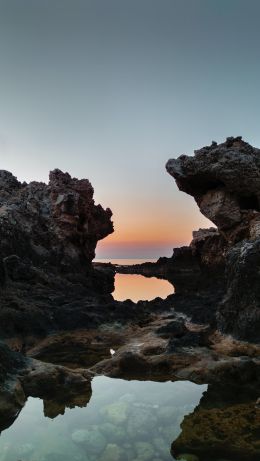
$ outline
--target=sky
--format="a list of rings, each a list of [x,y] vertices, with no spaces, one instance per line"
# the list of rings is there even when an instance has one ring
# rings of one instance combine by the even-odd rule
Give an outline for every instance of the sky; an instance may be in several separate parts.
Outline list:
[[[112,209],[115,232],[97,245],[97,258],[150,258],[172,255],[172,247],[190,243],[194,229],[211,225],[200,213],[192,197],[178,191],[174,181],[166,172],[165,165],[168,159],[177,157],[183,153],[192,155],[194,150],[209,144],[214,140],[222,143],[227,136],[242,135],[245,140],[256,146],[260,146],[259,116],[260,112],[260,4],[259,0],[0,0],[0,168],[9,170],[22,181],[48,181],[48,171],[57,167],[76,177],[88,177],[95,190],[95,202]]]

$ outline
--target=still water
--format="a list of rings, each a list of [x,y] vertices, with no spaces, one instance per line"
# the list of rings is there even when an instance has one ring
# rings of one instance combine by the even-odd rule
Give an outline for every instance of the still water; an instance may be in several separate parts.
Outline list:
[[[145,277],[141,275],[133,274],[115,274],[115,289],[113,293],[114,300],[122,301],[128,299],[130,299],[135,302],[142,300],[152,300],[157,297],[164,299],[170,294],[174,293],[174,287],[166,280],[159,279],[155,277]],[[97,262],[110,262],[114,264],[126,265],[137,264],[141,264],[145,262],[155,262],[156,260],[152,259],[148,260],[142,259],[98,259]]]
[[[156,278],[157,277],[145,277],[141,275],[133,274],[115,274],[115,289],[112,294],[115,300],[122,301],[128,299],[130,299],[135,302],[142,300],[147,300],[149,301],[157,297],[161,297],[163,299],[174,292],[174,288],[168,281]]]
[[[158,461],[170,461],[174,459],[170,453],[171,444],[180,432],[180,425],[185,415],[190,414],[200,401],[201,397],[207,386],[193,384],[187,381],[161,383],[146,381],[128,381],[100,376],[93,379],[92,384],[92,397],[85,408],[66,409],[65,415],[56,416],[53,420],[43,416],[43,401],[36,399],[30,398],[22,411],[12,426],[1,434],[0,441],[0,461]]]

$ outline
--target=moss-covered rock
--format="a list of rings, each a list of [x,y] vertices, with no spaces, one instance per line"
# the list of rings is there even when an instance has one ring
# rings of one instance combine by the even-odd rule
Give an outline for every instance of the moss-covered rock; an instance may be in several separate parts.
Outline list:
[[[181,426],[182,432],[175,442],[172,445],[172,453],[175,458],[183,453],[194,453],[204,460],[211,459],[217,460],[222,457],[226,459],[238,459],[241,461],[258,461],[260,458],[260,443],[259,439],[260,429],[260,412],[255,406],[255,401],[248,403],[240,403],[218,408],[211,408],[197,407],[193,413],[185,417]]]

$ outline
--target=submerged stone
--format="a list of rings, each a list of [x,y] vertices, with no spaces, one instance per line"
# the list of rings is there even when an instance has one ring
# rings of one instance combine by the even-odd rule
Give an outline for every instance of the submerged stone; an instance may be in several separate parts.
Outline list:
[[[100,458],[100,461],[119,461],[121,453],[121,450],[118,445],[114,444],[108,444],[105,449]]]
[[[131,415],[129,416],[127,424],[127,432],[129,437],[133,438],[148,434],[156,425],[157,421],[153,414],[145,408],[140,408],[136,407]]]
[[[99,432],[98,428],[93,429],[88,430],[88,429],[82,430],[84,429],[77,430],[73,432],[71,437],[74,443],[82,445],[84,445],[90,452],[95,453],[101,453],[104,449],[106,445],[106,440],[104,436]]]
[[[123,427],[109,422],[106,422],[100,426],[100,430],[108,440],[116,441],[118,442],[123,441],[126,437],[126,433]]]
[[[128,404],[125,402],[118,402],[107,405],[101,410],[101,412],[107,420],[116,425],[120,424],[126,420],[127,418],[127,414]]]
[[[135,447],[137,452],[138,460],[146,461],[150,460],[154,455],[154,450],[153,446],[149,443],[140,441],[135,443]]]

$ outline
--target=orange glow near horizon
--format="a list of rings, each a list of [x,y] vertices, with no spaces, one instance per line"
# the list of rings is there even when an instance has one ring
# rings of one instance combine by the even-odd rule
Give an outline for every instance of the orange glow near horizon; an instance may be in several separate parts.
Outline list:
[[[212,225],[200,212],[192,197],[175,191],[173,185],[170,181],[170,192],[163,197],[159,195],[154,196],[151,191],[151,196],[145,195],[138,197],[133,189],[131,197],[122,195],[116,196],[110,206],[113,212],[114,232],[97,244],[96,258],[125,258],[123,257],[157,258],[160,256],[171,256],[173,248],[178,246],[189,245],[192,239],[192,231],[202,227],[208,227]]]

